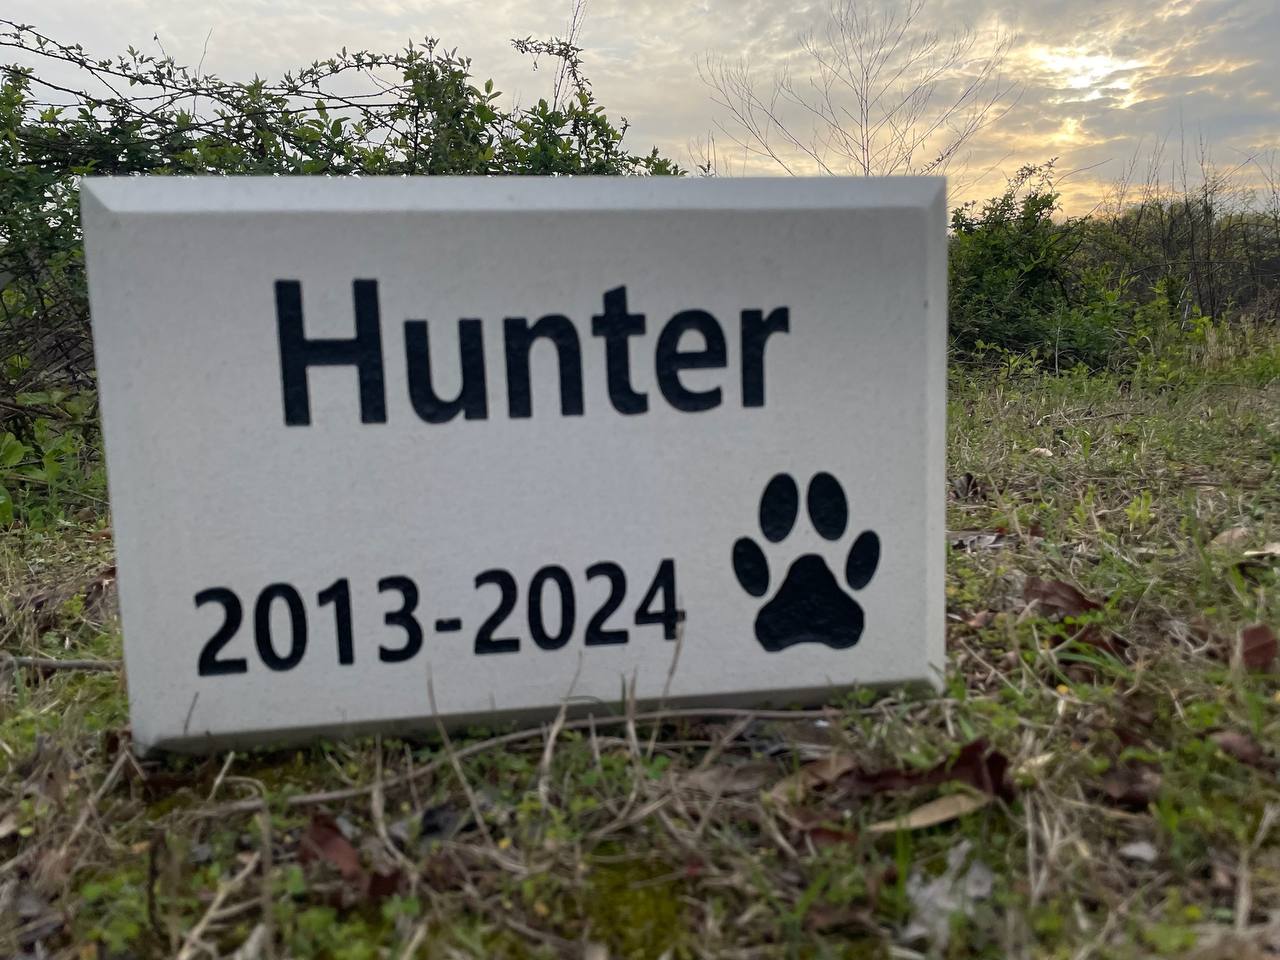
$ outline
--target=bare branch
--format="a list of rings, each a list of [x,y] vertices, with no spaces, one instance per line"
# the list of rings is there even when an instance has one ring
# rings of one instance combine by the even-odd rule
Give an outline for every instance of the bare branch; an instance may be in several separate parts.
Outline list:
[[[770,95],[761,95],[751,65],[710,56],[699,64],[700,76],[725,114],[719,129],[751,155],[770,161],[786,172],[873,175],[943,173],[982,129],[1001,118],[1016,99],[1018,90],[999,73],[1014,39],[1001,31],[981,41],[973,30],[961,29],[946,37],[921,26],[927,0],[911,0],[899,6],[885,0],[831,0],[824,29],[799,36],[803,62],[783,64],[772,72]]]

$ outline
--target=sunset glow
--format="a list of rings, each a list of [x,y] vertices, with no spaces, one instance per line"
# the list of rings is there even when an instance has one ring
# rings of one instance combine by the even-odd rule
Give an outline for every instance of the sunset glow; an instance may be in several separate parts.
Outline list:
[[[1144,165],[1157,143],[1204,140],[1213,158],[1231,164],[1280,148],[1280,72],[1274,65],[1280,30],[1275,0],[1136,0],[1123,4],[1064,4],[1057,0],[927,0],[918,28],[945,37],[966,25],[975,31],[974,62],[1001,35],[1012,38],[1000,74],[1013,88],[993,122],[974,137],[949,169],[955,197],[992,195],[1018,166],[1058,157],[1058,169],[1082,171],[1071,180],[1067,203],[1091,205],[1137,156]],[[505,98],[527,103],[550,94],[553,72],[512,51],[509,38],[563,35],[571,2],[436,0],[298,0],[171,3],[167,0],[128,0],[129,14],[83,0],[10,0],[9,15],[106,57],[133,45],[148,53],[161,52],[226,77],[276,76],[340,49],[396,50],[427,35],[471,58],[477,80],[492,77]],[[583,69],[610,116],[628,121],[627,143],[635,150],[657,149],[689,169],[703,160],[712,141],[720,175],[778,175],[783,169],[768,154],[743,150],[735,141],[697,68],[709,56],[751,63],[760,93],[768,93],[779,70],[806,85],[804,37],[825,30],[827,3],[786,4],[771,0],[709,0],[679,5],[657,0],[589,0],[581,35]],[[822,173],[820,165],[781,137],[769,147],[797,174]],[[934,96],[946,98],[963,87],[963,73],[939,80]],[[898,10],[900,4],[861,0],[867,11]],[[812,126],[799,116],[802,137]]]

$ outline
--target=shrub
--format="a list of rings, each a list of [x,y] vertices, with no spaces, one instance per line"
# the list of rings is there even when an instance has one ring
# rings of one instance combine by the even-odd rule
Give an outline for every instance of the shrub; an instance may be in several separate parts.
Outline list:
[[[1052,217],[1059,209],[1059,193],[1054,189],[1052,161],[1040,166],[1024,166],[1011,178],[1004,192],[981,205],[971,202],[954,210],[951,221],[952,235],[949,252],[950,328],[953,345],[962,355],[977,356],[993,345],[1004,351],[1037,351],[1057,364],[1102,366],[1114,342],[1114,325],[1121,310],[1114,292],[1108,290],[1102,272],[1081,273],[1072,257],[1078,244],[1078,222],[1070,220],[1056,224]]]
[[[230,82],[133,49],[114,59],[93,59],[78,45],[63,45],[23,25],[0,19],[0,42],[38,60],[77,68],[85,86],[56,88],[65,103],[49,106],[42,99],[52,88],[29,67],[4,66],[0,99],[0,428],[26,436],[35,420],[51,411],[18,398],[91,387],[92,360],[78,213],[78,178],[92,174],[408,175],[413,174],[674,174],[680,170],[656,152],[636,155],[623,148],[625,128],[608,119],[581,73],[577,47],[563,41],[513,41],[521,52],[550,58],[560,67],[555,97],[521,108],[504,108],[491,82],[474,83],[470,61],[430,40],[395,54],[344,51],[274,81]]]

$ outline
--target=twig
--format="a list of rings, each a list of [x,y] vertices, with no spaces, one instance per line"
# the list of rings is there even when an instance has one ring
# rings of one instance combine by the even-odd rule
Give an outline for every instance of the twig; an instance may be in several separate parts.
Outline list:
[[[429,926],[429,922],[425,920],[417,925],[412,935],[399,955],[399,960],[411,960],[416,954],[419,948],[425,940],[428,932]]]
[[[121,751],[103,782],[87,803],[82,809],[74,827],[59,849],[57,859],[62,859],[85,827],[92,816],[96,816],[98,805],[106,795],[114,786],[129,756],[128,749]]]
[[[229,751],[225,761],[211,788],[207,802],[212,802],[220,787],[224,780],[235,757],[235,751]]]
[[[383,785],[382,741],[380,737],[376,739],[375,750],[376,759],[375,778],[370,800],[371,816],[377,833],[384,846],[407,875],[416,879],[418,872],[416,865],[404,855],[390,837],[385,818],[385,803]]]
[[[230,956],[230,960],[255,960],[265,954],[269,955],[269,947],[271,939],[267,924],[263,922],[254,927],[249,936],[239,948]]]
[[[657,713],[661,713],[668,697],[680,658],[684,637],[684,622],[680,620],[677,624],[675,645],[662,692],[657,705]],[[654,725],[646,753],[646,760],[651,758],[655,749],[660,727],[659,723]]]
[[[274,960],[275,954],[274,931],[274,899],[271,883],[273,864],[273,855],[271,817],[264,798],[258,815],[261,843],[262,872],[259,895],[262,919],[253,932],[262,931],[261,941],[262,951],[269,960]],[[238,958],[244,950],[246,959],[256,954],[247,953],[248,941],[237,953]]]
[[[261,858],[261,854],[256,851],[242,869],[229,880],[220,884],[208,909],[187,935],[177,955],[176,960],[192,960],[197,954],[201,945],[201,937],[209,925],[215,918],[224,902],[257,868]]]
[[[475,822],[487,845],[492,846],[493,842],[476,796],[469,783],[461,766],[460,759],[453,747],[447,731],[439,716],[431,674],[428,672],[427,681],[429,701],[432,713],[436,720],[446,757],[458,780],[468,801]]]
[[[556,740],[565,722],[568,705],[581,673],[583,662],[582,654],[579,654],[577,667],[568,691],[563,699],[554,721],[547,735],[546,742],[540,764],[537,791],[544,807],[550,806],[549,787],[549,779]]]
[[[754,718],[748,717],[740,717],[733,722],[720,738],[719,737],[707,751],[702,760],[698,765],[697,769],[702,770],[708,769],[728,747],[728,745],[738,738],[750,726]]]
[[[1235,903],[1235,928],[1238,934],[1247,932],[1252,906],[1251,861],[1252,855],[1260,849],[1272,827],[1280,816],[1280,806],[1267,803],[1253,841],[1241,851]]]

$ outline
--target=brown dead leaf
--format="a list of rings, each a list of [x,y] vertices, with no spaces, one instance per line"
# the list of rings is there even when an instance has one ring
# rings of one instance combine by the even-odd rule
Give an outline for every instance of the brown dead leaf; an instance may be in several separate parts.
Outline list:
[[[1024,601],[1029,605],[1036,602],[1042,610],[1066,616],[1079,616],[1090,611],[1101,609],[1101,604],[1089,598],[1072,585],[1060,580],[1048,580],[1036,577],[1027,577],[1024,587]]]
[[[856,845],[859,835],[857,831],[824,825],[819,825],[805,831],[805,835],[811,841],[815,848],[821,849],[842,846],[851,846]]]
[[[1239,636],[1240,661],[1245,668],[1252,671],[1265,671],[1270,668],[1280,649],[1275,634],[1267,623],[1258,623],[1241,629]]]
[[[871,771],[862,768],[850,754],[837,752],[807,765],[774,786],[769,795],[776,805],[785,806],[799,803],[812,791],[835,784],[842,795],[868,796],[954,782],[965,784],[980,792],[1007,799],[1012,799],[1013,790],[1007,775],[1009,760],[980,738],[964,746],[955,758],[923,770],[891,768]]]
[[[828,932],[836,930],[853,930],[878,931],[878,926],[873,915],[865,908],[818,903],[809,908],[804,921],[807,929],[814,932]]]
[[[910,770],[892,769],[870,772],[855,768],[840,776],[840,787],[856,795],[871,795],[885,792],[911,789],[923,786],[934,786],[949,782],[962,782],[978,790],[1008,799],[1012,798],[1012,790],[1007,779],[1008,760],[1003,754],[992,749],[985,740],[979,739],[964,746],[954,761],[946,761],[926,770]]]
[[[109,606],[117,574],[116,566],[113,564],[106,567],[84,585],[82,592],[84,604],[84,614],[91,619],[99,619],[103,608]]]
[[[1246,764],[1260,767],[1266,765],[1267,758],[1263,747],[1249,734],[1236,731],[1220,731],[1211,735],[1209,739],[1225,753]]]
[[[364,873],[357,850],[344,835],[334,819],[326,814],[314,814],[299,844],[299,861],[303,863],[322,862],[337,869],[344,879],[362,887]]]
[[[313,863],[324,864],[338,872],[345,884],[345,889],[337,899],[342,904],[349,905],[354,901],[364,900],[378,902],[399,892],[403,885],[403,877],[399,869],[384,872],[366,871],[361,863],[360,854],[344,834],[334,818],[326,814],[314,814],[299,842],[297,859],[304,865]]]
[[[964,792],[946,795],[918,806],[902,817],[873,824],[866,829],[867,833],[873,835],[896,832],[900,830],[909,831],[923,829],[956,819],[987,806],[993,799],[992,794]]]
[[[800,802],[813,789],[831,784],[843,775],[857,767],[857,760],[847,753],[835,752],[827,756],[807,764],[795,773],[778,782],[770,791],[769,796],[775,804],[781,805]]]
[[[984,610],[975,613],[965,621],[966,625],[973,629],[983,629],[990,625],[996,618],[996,614],[994,611]]]
[[[712,796],[721,795],[727,796],[755,792],[761,789],[776,775],[777,765],[769,762],[750,762],[738,764],[718,764],[692,771],[680,778],[680,784],[689,789]]]
[[[1162,785],[1162,778],[1159,772],[1150,766],[1134,763],[1129,763],[1114,768],[1104,776],[1101,784],[1103,792],[1118,805],[1132,810],[1145,810],[1157,796]]]
[[[983,739],[973,741],[963,747],[954,763],[946,768],[952,780],[965,783],[981,792],[1009,800],[1013,798],[1013,791],[1007,777],[1009,762],[1005,755],[994,749]]]
[[[1210,541],[1210,546],[1219,549],[1235,549],[1243,546],[1250,539],[1251,534],[1248,528],[1241,526],[1237,526],[1222,531]]]
[[[370,900],[376,902],[383,900],[396,894],[401,890],[403,878],[402,873],[398,870],[393,870],[389,872],[376,872],[368,875],[364,888],[364,895]]]

